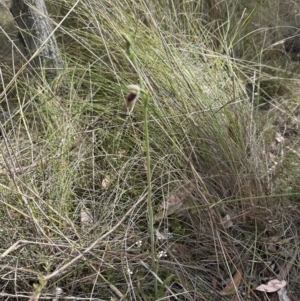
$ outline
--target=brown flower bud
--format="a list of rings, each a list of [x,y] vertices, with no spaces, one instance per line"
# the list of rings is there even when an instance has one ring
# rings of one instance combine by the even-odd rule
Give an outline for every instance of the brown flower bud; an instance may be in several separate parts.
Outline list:
[[[126,108],[132,108],[139,96],[140,92],[140,87],[137,85],[128,85],[127,87],[129,90],[129,94],[126,96],[125,100],[125,104]]]

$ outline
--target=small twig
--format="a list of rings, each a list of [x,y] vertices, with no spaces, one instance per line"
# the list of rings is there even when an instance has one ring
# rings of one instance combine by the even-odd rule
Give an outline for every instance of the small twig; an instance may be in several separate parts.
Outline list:
[[[3,253],[0,255],[0,259],[4,258],[6,256],[11,252],[18,249],[19,248],[31,242],[28,241],[20,240],[18,241],[9,248]]]
[[[58,247],[66,248],[69,247],[65,245],[61,245],[56,243],[43,243],[31,241],[23,240],[19,240],[10,247],[3,253],[0,255],[0,259],[2,259],[6,256],[11,252],[18,249],[19,248],[28,244],[37,245],[47,246],[51,246]]]

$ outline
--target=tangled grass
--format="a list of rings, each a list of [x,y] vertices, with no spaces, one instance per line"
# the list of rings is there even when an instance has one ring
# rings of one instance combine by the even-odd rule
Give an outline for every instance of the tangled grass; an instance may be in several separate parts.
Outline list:
[[[279,47],[284,38],[283,23],[292,16],[278,15],[268,37],[261,17],[266,7],[246,7],[227,1],[149,1],[56,1],[48,4],[56,23],[69,12],[69,16],[57,34],[66,66],[63,72],[50,81],[44,70],[37,76],[4,69],[2,105],[5,110],[2,124],[0,185],[1,201],[0,216],[2,224],[1,271],[1,297],[10,300],[129,300],[274,300],[277,294],[267,294],[254,290],[258,285],[274,278],[288,280],[288,295],[295,297],[300,292],[298,270],[299,183],[299,106],[297,66]],[[140,86],[140,94],[132,109],[126,109],[124,102],[129,92],[127,86],[132,84]],[[281,8],[275,4],[269,19]]]

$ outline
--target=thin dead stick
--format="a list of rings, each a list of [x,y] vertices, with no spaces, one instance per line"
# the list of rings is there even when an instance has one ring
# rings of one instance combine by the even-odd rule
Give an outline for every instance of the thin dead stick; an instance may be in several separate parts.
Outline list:
[[[65,248],[69,247],[69,246],[57,244],[55,243],[43,243],[31,241],[25,240],[19,240],[10,247],[3,253],[0,255],[0,259],[2,259],[6,256],[11,252],[15,250],[16,250],[21,247],[29,244],[34,245],[49,246]]]
[[[18,241],[9,248],[2,254],[0,255],[0,259],[4,258],[6,256],[11,252],[18,249],[19,248],[29,243],[29,241],[25,241],[22,240]]]
[[[30,216],[20,210],[19,210],[15,207],[5,202],[0,199],[0,204],[2,204],[7,207],[14,211],[18,212],[20,215],[27,219],[30,219]],[[1,188],[1,183],[0,186]]]
[[[145,193],[125,214],[121,219],[113,228],[97,239],[86,249],[79,255],[68,262],[68,263],[57,269],[52,273],[44,277],[44,280],[47,281],[59,274],[79,260],[86,254],[90,252],[98,244],[105,238],[115,231],[131,213],[142,201],[145,201]]]

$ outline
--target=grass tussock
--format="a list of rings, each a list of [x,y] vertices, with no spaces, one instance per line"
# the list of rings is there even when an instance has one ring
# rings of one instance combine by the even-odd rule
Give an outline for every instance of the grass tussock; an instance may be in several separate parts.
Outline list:
[[[45,300],[51,298],[86,300],[276,300],[277,294],[266,294],[254,289],[272,278],[288,281],[287,294],[296,301],[300,290],[298,273],[299,189],[299,83],[296,60],[284,52],[283,43],[287,33],[297,27],[297,15],[283,13],[279,2],[244,6],[233,1],[87,1],[51,1],[48,5],[54,22],[59,22],[68,12],[69,16],[56,33],[66,67],[56,78],[48,79],[46,69],[36,73],[28,69],[22,72],[3,64],[3,81],[0,149],[1,153],[0,210],[2,244],[0,252],[2,288],[0,296],[9,300]],[[123,105],[130,92],[128,85],[135,85],[139,96],[133,105]],[[270,13],[263,19],[267,6]]]

